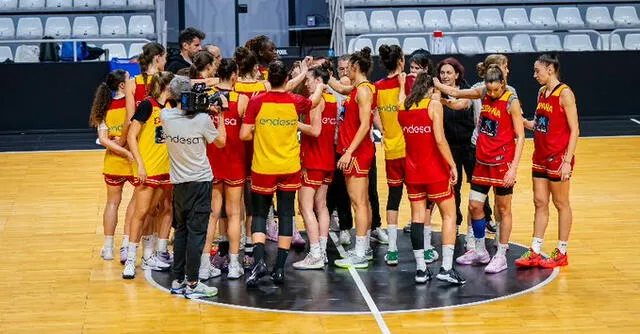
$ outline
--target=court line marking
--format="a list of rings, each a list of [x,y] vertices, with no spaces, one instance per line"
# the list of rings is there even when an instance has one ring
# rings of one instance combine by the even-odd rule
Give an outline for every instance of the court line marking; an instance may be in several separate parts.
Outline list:
[[[631,121],[637,124],[640,124],[640,121],[634,118],[630,118]]]

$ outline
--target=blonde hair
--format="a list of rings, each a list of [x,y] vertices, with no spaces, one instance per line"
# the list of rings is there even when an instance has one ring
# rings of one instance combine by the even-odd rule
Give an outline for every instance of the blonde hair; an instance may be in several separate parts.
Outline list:
[[[496,65],[500,67],[503,66],[508,65],[508,59],[505,55],[501,54],[491,54],[485,58],[484,62],[481,62],[476,65],[477,72],[479,77],[484,79],[488,69],[492,65]]]

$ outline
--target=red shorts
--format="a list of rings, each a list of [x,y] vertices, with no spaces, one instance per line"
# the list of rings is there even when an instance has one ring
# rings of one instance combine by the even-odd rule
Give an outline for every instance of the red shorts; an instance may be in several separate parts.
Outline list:
[[[333,179],[334,171],[317,170],[307,169],[302,169],[302,186],[309,187],[314,189],[318,189],[322,184],[327,185],[331,184]]]
[[[154,188],[167,188],[172,186],[170,179],[170,174],[159,174],[161,175],[147,176],[147,177],[144,183],[141,183],[139,179],[136,177],[133,184],[137,187],[142,185],[147,186]]]
[[[223,184],[228,187],[243,187],[246,181],[246,179],[245,178],[235,179],[228,179],[226,178],[222,179],[216,178],[214,177],[213,183],[214,185]]]
[[[130,175],[126,176],[122,175],[115,175],[103,174],[105,183],[110,186],[120,186],[127,182],[132,183],[130,184],[134,185],[135,179],[134,177]]]
[[[429,202],[434,202],[439,203],[448,199],[452,198],[454,195],[452,186],[449,182],[449,180],[445,180],[439,182],[427,184],[407,184],[407,191],[408,197],[410,201],[418,201],[427,200],[427,198]]]
[[[476,162],[475,168],[474,168],[472,176],[472,182],[473,184],[489,186],[498,187],[504,187],[504,178],[510,167],[510,164],[506,163],[501,164],[497,165],[486,165],[479,162]]]
[[[400,159],[385,160],[385,167],[388,187],[395,187],[400,186],[404,183],[405,167],[405,158],[398,158]]]
[[[251,182],[251,191],[261,194],[268,195],[274,194],[276,190],[288,192],[296,192],[301,186],[301,171],[288,174],[278,174],[274,175],[260,174],[252,171]]]
[[[560,153],[552,155],[548,158],[540,159],[536,158],[535,151],[533,157],[532,176],[536,178],[544,178],[548,179],[552,181],[561,181],[561,169],[566,155],[566,151]],[[572,172],[574,167],[575,161],[575,155],[570,163]]]
[[[347,168],[343,171],[344,177],[368,177],[370,169],[374,159],[374,155],[367,153],[361,153],[358,155],[353,155],[351,162]]]

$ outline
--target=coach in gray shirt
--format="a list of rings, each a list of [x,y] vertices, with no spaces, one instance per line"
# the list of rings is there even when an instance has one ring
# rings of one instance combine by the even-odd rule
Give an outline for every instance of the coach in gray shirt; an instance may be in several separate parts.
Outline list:
[[[171,294],[182,294],[189,299],[213,297],[217,294],[217,289],[200,282],[198,278],[201,255],[205,241],[211,206],[213,174],[206,153],[206,145],[211,142],[218,147],[224,147],[226,138],[223,115],[218,113],[219,127],[215,128],[208,113],[189,114],[181,109],[180,98],[182,92],[191,90],[190,79],[179,76],[170,81],[170,89],[174,100],[179,102],[175,108],[166,108],[162,110],[160,116],[163,126],[170,162],[170,178],[174,186],[173,203],[175,230],[173,273],[175,278],[172,284]]]

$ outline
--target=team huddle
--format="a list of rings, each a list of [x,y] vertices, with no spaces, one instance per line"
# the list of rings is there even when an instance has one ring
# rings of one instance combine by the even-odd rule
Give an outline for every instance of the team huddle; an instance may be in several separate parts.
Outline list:
[[[225,273],[230,280],[244,276],[247,287],[256,286],[265,275],[276,284],[285,283],[285,265],[292,242],[304,245],[294,223],[296,207],[303,218],[309,245],[305,259],[292,264],[296,270],[323,270],[328,263],[327,246],[331,221],[340,217],[340,244],[352,244],[346,217],[355,221],[355,246],[332,264],[342,268],[366,269],[373,258],[370,240],[388,244],[384,260],[391,267],[399,262],[397,242],[398,213],[404,186],[411,206],[410,238],[416,265],[415,283],[422,284],[434,277],[427,265],[442,259],[436,278],[449,284],[466,283],[453,264],[458,227],[461,223],[460,194],[463,167],[470,186],[465,253],[454,260],[457,265],[485,265],[487,275],[508,269],[506,254],[512,225],[511,201],[524,145],[525,129],[533,130],[535,147],[532,172],[535,209],[533,240],[530,250],[515,262],[515,266],[552,268],[568,264],[567,245],[572,219],[569,201],[569,186],[579,131],[575,98],[570,88],[559,81],[559,60],[542,54],[534,64],[534,78],[541,84],[534,121],[525,120],[516,90],[508,84],[508,57],[490,54],[477,68],[482,81],[468,88],[464,79],[464,67],[454,58],[444,59],[435,68],[425,52],[416,51],[410,58],[410,73],[405,73],[405,56],[398,45],[382,45],[379,49],[380,64],[388,75],[373,84],[367,80],[374,65],[369,47],[337,59],[339,77],[335,77],[331,59],[307,57],[289,69],[277,58],[274,42],[260,35],[235,50],[233,58],[222,58],[216,46],[201,47],[202,33],[190,27],[180,34],[181,55],[167,64],[167,54],[162,44],[147,43],[138,59],[142,73],[131,78],[124,69],[111,72],[97,90],[90,121],[97,128],[101,145],[106,147],[103,172],[108,194],[104,215],[105,242],[101,255],[106,261],[114,259],[114,236],[123,186],[128,181],[136,187],[128,205],[120,257],[124,279],[135,279],[138,245],[142,240],[142,269],[173,270],[172,293],[191,298],[214,297],[218,290],[201,282]],[[377,198],[373,201],[369,184],[377,150],[372,137],[373,127],[381,131],[388,191],[386,233],[375,224]],[[181,95],[195,83],[206,83],[210,94],[221,93],[223,102],[210,107],[207,113],[191,114],[183,110]],[[541,247],[549,216],[549,196],[559,212],[559,244],[549,258],[543,257]],[[442,219],[442,248],[439,254],[431,244],[431,216],[436,205]],[[495,195],[496,251],[491,257],[485,241],[486,230],[492,230],[491,207],[487,196],[492,187]],[[265,246],[267,239],[278,243],[273,269],[267,268]],[[217,232],[220,236],[218,254],[210,257],[211,245]],[[333,198],[336,192],[348,193],[347,207]],[[175,228],[174,253],[168,251],[171,227]]]

